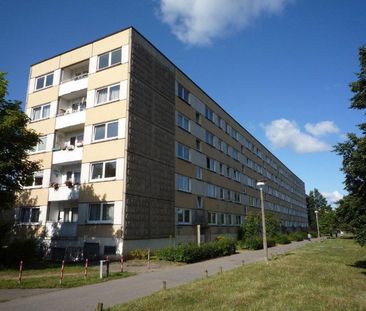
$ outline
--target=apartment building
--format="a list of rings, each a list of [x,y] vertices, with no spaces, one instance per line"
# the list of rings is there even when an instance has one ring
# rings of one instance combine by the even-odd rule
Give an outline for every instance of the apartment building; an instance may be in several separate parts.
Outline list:
[[[258,212],[260,205],[256,181],[265,180],[265,209],[277,215],[285,227],[307,228],[304,183],[233,118],[147,40],[133,28],[130,27],[32,65],[30,71],[26,111],[31,120],[30,127],[42,135],[40,143],[30,153],[30,160],[41,160],[42,168],[25,187],[19,199],[17,215],[20,230],[30,230],[43,238],[50,248],[50,257],[91,258],[101,255],[124,254],[134,248],[156,248],[180,242],[200,240],[209,241],[220,235],[236,236],[238,229],[249,212]]]

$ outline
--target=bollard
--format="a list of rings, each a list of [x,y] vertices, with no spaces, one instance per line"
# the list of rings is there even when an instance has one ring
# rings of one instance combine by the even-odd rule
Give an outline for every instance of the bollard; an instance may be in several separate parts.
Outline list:
[[[208,277],[208,270],[205,270],[205,276]]]
[[[84,273],[84,279],[88,278],[87,277],[88,263],[88,259],[85,260]]]
[[[149,271],[150,267],[150,249],[148,249],[148,252],[147,257],[148,255],[147,262],[147,268]]]
[[[223,273],[223,268],[224,267],[220,266],[220,273]]]
[[[123,268],[124,263],[124,259],[122,255],[121,257],[120,262],[120,271],[121,273],[124,272],[124,266]]]
[[[61,270],[59,283],[60,283],[61,286],[64,278],[64,260],[62,260]]]
[[[166,290],[167,286],[167,282],[165,281],[161,282],[163,283],[163,290]]]
[[[100,303],[97,304],[96,311],[103,311],[103,303],[98,302]]]
[[[22,278],[23,265],[23,261],[21,259],[19,266],[19,275],[18,280],[19,284],[21,284]]]
[[[106,259],[106,276],[108,279],[109,275],[109,256],[107,256]]]

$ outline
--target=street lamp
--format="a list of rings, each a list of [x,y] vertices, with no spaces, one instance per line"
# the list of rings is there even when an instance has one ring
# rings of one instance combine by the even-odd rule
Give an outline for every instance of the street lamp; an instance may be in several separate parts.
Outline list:
[[[318,215],[319,211],[317,210],[315,210],[316,220],[317,225],[317,229],[318,239],[320,238],[320,234],[319,223]]]
[[[267,265],[268,263],[268,252],[267,243],[266,230],[265,217],[264,206],[263,189],[264,185],[265,187],[265,182],[263,181],[258,181],[257,184],[256,184],[260,191],[261,208],[262,218],[262,227],[263,243],[263,247],[265,254],[265,258]]]

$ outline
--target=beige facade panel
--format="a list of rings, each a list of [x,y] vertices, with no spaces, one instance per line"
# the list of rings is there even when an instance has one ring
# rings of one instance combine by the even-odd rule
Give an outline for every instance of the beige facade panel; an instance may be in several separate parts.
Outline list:
[[[190,163],[180,159],[176,158],[175,165],[175,172],[178,174],[194,178],[195,174],[195,166]]]
[[[86,202],[84,203],[94,202],[117,201],[121,201],[123,198],[123,181],[117,180],[119,181],[115,181],[96,182],[89,184],[84,184],[81,186],[79,203]]]
[[[118,238],[120,235],[121,226],[120,225],[118,226],[110,224],[89,224],[85,225],[79,225],[78,228],[78,237],[83,238],[84,236],[91,237],[105,238],[109,238],[113,237]]]
[[[243,192],[244,186],[245,185],[240,184],[240,183],[226,177],[210,171],[206,170],[205,169],[203,176],[204,181],[210,183],[235,191],[239,192]]]
[[[55,129],[55,118],[50,118],[44,120],[33,122],[29,124],[29,128],[33,129],[38,133],[42,135],[44,135],[54,133]]]
[[[124,118],[127,116],[127,100],[115,102],[112,103],[98,106],[86,110],[86,118],[85,125],[91,125],[113,120]]]
[[[175,101],[176,105],[176,110],[178,111],[187,117],[193,121],[191,122],[195,122],[195,111],[193,108],[178,97],[177,96]]]
[[[53,86],[55,87],[51,87],[38,91],[29,94],[27,104],[27,108],[32,108],[32,107],[58,100],[58,95],[59,87],[57,86]]]
[[[120,158],[124,157],[125,145],[125,139],[119,139],[113,140],[103,142],[93,143],[89,145],[85,145],[83,151],[83,163],[85,163],[106,160]]]
[[[179,191],[175,191],[175,206],[178,208],[195,208],[196,206],[196,200],[197,196],[193,194],[181,192]]]
[[[205,209],[209,211],[225,213],[234,214],[238,214],[243,215],[245,212],[245,208],[243,204],[237,204],[230,202],[229,202],[222,200],[209,198],[205,198],[204,207]]]
[[[61,55],[60,58],[60,68],[63,68],[76,63],[86,60],[90,58],[92,54],[92,43],[88,45],[84,46],[66,53]]]
[[[127,44],[130,42],[131,29],[126,29],[126,30],[97,41],[93,43],[93,56],[95,56],[112,50]]]
[[[176,129],[176,136],[175,134],[176,141],[177,141],[193,149],[195,149],[196,138],[178,127]]]
[[[128,63],[124,63],[126,64],[122,64],[99,71],[89,76],[88,89],[91,90],[96,89],[113,84],[118,83],[121,81],[129,79],[128,78]]]
[[[35,65],[31,67],[31,78],[35,78],[42,75],[46,74],[60,68],[60,56],[58,56],[40,63]]]
[[[41,165],[42,169],[44,169],[51,168],[52,162],[52,152],[43,152],[45,153],[31,154],[29,155],[29,159],[32,161],[41,161]]]
[[[38,206],[47,205],[48,201],[48,188],[38,188],[36,189],[26,189],[22,190],[17,199],[17,206]]]
[[[222,152],[212,146],[203,143],[202,145],[201,143],[202,148],[202,152],[209,157],[221,162],[222,163],[238,170],[241,170],[242,166],[241,162],[236,161]]]

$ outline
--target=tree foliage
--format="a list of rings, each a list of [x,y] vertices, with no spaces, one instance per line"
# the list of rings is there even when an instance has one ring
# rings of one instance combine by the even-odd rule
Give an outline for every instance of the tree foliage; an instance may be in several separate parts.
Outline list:
[[[27,128],[27,124],[29,123],[29,119],[25,113],[21,110],[21,102],[8,100],[6,99],[8,83],[6,79],[6,74],[0,71],[0,230],[2,238],[7,228],[3,221],[9,210],[14,207],[17,192],[21,190],[22,184],[33,175],[35,171],[39,170],[39,163],[30,161],[28,157],[27,151],[35,147],[39,140],[38,134],[34,131]]]
[[[321,211],[327,211],[331,210],[331,207],[329,206],[327,201],[325,197],[320,193],[318,189],[314,188],[314,190],[311,190],[306,198],[308,215],[309,226],[312,230],[316,230],[316,219],[315,212],[316,210]]]
[[[337,214],[339,221],[344,226],[348,226],[356,235],[357,241],[362,245],[366,245],[366,212],[365,208],[366,204],[366,124],[365,122],[358,125],[362,135],[358,136],[354,133],[348,133],[346,142],[338,143],[334,149],[337,154],[343,157],[342,164],[342,170],[345,175],[345,189],[349,192],[349,196],[345,197],[340,203],[339,210]],[[357,75],[357,80],[350,84],[350,89],[354,94],[351,100],[350,108],[359,110],[366,109],[366,46],[362,46],[359,50],[360,71]]]

